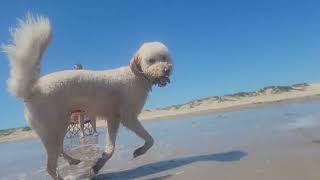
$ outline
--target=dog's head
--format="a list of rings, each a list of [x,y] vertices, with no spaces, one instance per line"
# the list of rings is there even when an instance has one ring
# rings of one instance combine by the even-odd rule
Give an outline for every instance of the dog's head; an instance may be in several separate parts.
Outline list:
[[[143,44],[136,53],[132,59],[130,63],[131,70],[137,75],[145,77],[149,81],[153,84],[162,87],[166,86],[170,82],[169,78],[172,72],[173,66],[171,58],[167,47],[163,44],[159,42],[149,42]]]

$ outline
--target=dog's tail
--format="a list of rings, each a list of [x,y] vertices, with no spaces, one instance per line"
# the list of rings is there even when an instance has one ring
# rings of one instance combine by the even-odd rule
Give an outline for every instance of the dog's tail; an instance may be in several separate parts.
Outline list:
[[[34,16],[28,13],[23,21],[20,18],[18,25],[15,29],[10,30],[12,38],[12,44],[2,45],[2,49],[7,55],[10,61],[10,76],[7,82],[8,88],[11,94],[19,98],[26,99],[31,93],[35,83],[40,77],[40,61],[42,56],[50,41],[51,37],[51,27],[48,18],[41,16]]]

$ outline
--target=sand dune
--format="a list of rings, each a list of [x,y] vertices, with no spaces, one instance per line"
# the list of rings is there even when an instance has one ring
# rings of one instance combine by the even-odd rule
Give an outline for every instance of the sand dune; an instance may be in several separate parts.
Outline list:
[[[228,110],[232,110],[236,108],[245,107],[250,107],[268,103],[272,103],[290,100],[299,99],[313,98],[320,97],[320,83],[316,83],[310,84],[303,83],[290,86],[274,86],[266,87],[256,91],[252,92],[241,92],[233,94],[221,96],[214,96],[202,99],[198,99],[184,104],[179,105],[175,105],[163,108],[154,109],[146,110],[141,113],[139,118],[142,120],[150,120],[164,118],[170,118],[185,115],[189,115],[198,114],[217,111]],[[0,130],[0,143],[17,140],[29,139],[30,138],[35,138],[36,134],[32,131],[28,129],[22,128],[18,128],[14,129]],[[105,125],[104,121],[98,121],[97,124],[98,127],[104,127]]]
[[[307,98],[314,98],[320,95],[320,83],[314,84],[308,84],[304,83],[290,86],[274,86],[266,87],[256,91],[252,92],[241,92],[233,94],[221,96],[215,96],[202,99],[195,100],[184,104],[171,106],[164,108],[151,110],[147,110],[141,113],[140,119],[151,119],[172,117],[182,115],[189,115],[208,112],[226,110],[242,107],[255,106],[261,104],[271,103],[289,100]]]

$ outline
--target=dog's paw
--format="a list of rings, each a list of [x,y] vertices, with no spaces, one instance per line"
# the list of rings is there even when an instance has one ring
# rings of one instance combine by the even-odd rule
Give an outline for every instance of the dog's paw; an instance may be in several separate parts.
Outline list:
[[[88,175],[88,176],[92,178],[93,177],[99,172],[96,170],[92,167],[93,168],[90,168]]]
[[[100,157],[99,160],[91,167],[90,174],[94,174],[94,175],[98,174],[99,170],[102,168],[102,164],[100,159],[101,159]]]
[[[93,168],[91,168],[94,174],[97,174],[99,171],[105,164],[107,160],[107,156],[105,152],[101,155],[103,156],[99,158],[92,167]]]
[[[143,155],[145,152],[143,148],[144,147],[140,147],[136,149],[133,154],[133,157],[136,158],[139,156]]]

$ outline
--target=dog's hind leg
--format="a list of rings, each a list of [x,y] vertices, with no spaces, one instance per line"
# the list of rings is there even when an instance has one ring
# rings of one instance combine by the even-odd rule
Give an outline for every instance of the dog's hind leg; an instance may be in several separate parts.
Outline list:
[[[93,173],[95,174],[99,173],[98,172],[112,156],[115,148],[115,143],[118,130],[120,122],[118,120],[114,119],[108,119],[107,122],[107,135],[106,140],[107,138],[107,143],[105,151],[102,153],[102,157],[99,158],[96,162],[92,168]]]
[[[36,106],[26,105],[25,112],[25,116],[28,120],[32,129],[36,132],[40,139],[47,153],[47,171],[50,176],[54,179],[64,179],[57,173],[58,159],[59,155],[62,154],[64,137],[69,123],[68,113],[56,113],[59,112],[56,108],[44,106]],[[49,108],[52,111],[48,111]],[[65,109],[64,107],[60,109]]]
[[[153,138],[152,137],[144,128],[140,122],[137,118],[134,118],[134,119],[122,121],[122,124],[126,127],[132,131],[138,136],[144,140],[145,140],[145,144],[142,146],[138,148],[134,151],[133,156],[135,158],[141,155],[142,155],[148,151],[152,146],[154,142]]]
[[[57,170],[58,164],[58,158],[63,152],[63,144],[65,132],[67,128],[67,123],[57,123],[55,127],[53,126],[47,126],[45,130],[38,134],[43,143],[47,153],[47,171],[51,177],[55,179],[61,180],[63,179],[59,174]],[[61,120],[60,122],[66,122],[62,120]]]
[[[41,134],[39,134],[40,138],[42,141],[46,150],[47,154],[47,171],[48,173],[52,178],[60,180],[64,178],[60,177],[57,171],[58,159],[58,158],[61,153],[61,140],[63,143],[63,139],[62,139],[55,133],[50,133],[50,136],[41,136]]]
[[[57,171],[57,162],[59,154],[59,153],[58,149],[51,147],[52,148],[47,148],[47,170],[50,176],[54,178],[55,179],[62,180],[63,178],[59,176],[58,172]],[[52,146],[55,146],[53,143]]]

